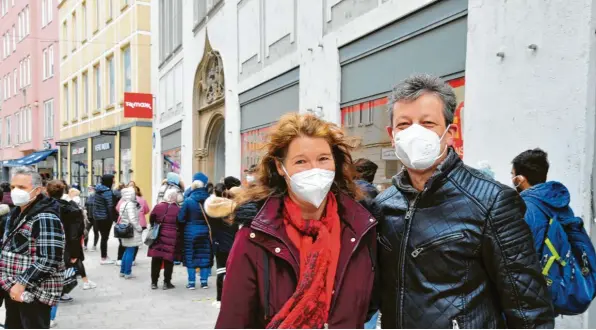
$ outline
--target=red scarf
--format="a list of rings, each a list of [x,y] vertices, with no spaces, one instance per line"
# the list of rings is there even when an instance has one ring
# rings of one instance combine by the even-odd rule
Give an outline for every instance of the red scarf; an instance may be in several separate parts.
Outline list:
[[[322,328],[327,321],[330,307],[340,249],[340,241],[341,227],[336,198],[331,192],[327,197],[326,211],[320,220],[306,220],[302,218],[302,213],[299,207],[287,196],[284,201],[286,230],[289,237],[300,251],[300,276],[296,290],[292,296],[284,305],[267,326],[268,329],[281,328],[304,329],[313,329]]]

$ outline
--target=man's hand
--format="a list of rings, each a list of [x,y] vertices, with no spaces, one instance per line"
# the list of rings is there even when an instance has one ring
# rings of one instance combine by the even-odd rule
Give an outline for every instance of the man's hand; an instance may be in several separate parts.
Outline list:
[[[74,264],[75,263],[76,263],[78,259],[76,258],[72,258],[71,257],[70,262]]]
[[[21,284],[17,283],[11,288],[10,292],[10,296],[13,301],[19,302],[23,302],[23,300],[21,298],[22,295],[25,290],[25,286],[24,286]]]

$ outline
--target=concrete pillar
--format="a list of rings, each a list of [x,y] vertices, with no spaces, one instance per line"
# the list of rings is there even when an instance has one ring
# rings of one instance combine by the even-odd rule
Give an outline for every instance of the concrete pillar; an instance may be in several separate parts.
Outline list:
[[[572,197],[572,206],[577,215],[583,217],[588,228],[592,220],[591,200],[596,94],[594,0],[562,1],[541,1],[469,0],[465,109],[463,122],[464,160],[468,165],[477,166],[478,161],[487,160],[495,171],[497,180],[511,185],[511,160],[523,150],[540,147],[548,153],[551,166],[548,179],[561,181],[568,187]],[[557,319],[557,327],[576,328],[596,325],[588,323],[585,316]]]

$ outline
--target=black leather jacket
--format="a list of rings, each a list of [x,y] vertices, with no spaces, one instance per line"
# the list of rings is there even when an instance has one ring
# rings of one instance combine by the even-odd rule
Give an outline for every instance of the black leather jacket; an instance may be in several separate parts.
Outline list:
[[[490,179],[478,171],[464,165],[455,152],[451,149],[447,158],[427,183],[421,194],[410,185],[407,172],[403,172],[394,177],[392,186],[377,197],[372,206],[373,212],[379,221],[379,290],[383,328],[553,328],[554,315],[545,280],[541,273],[530,230],[523,218],[526,207],[516,191]]]

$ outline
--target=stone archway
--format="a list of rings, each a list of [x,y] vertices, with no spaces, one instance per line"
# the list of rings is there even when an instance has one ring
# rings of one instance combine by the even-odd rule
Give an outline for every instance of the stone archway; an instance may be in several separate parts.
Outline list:
[[[207,34],[205,45],[204,54],[199,64],[195,74],[193,93],[193,145],[194,149],[193,166],[193,172],[201,171],[207,175],[212,182],[218,182],[225,174],[225,122],[224,118],[225,100],[225,87],[223,65],[219,52],[212,49]]]

